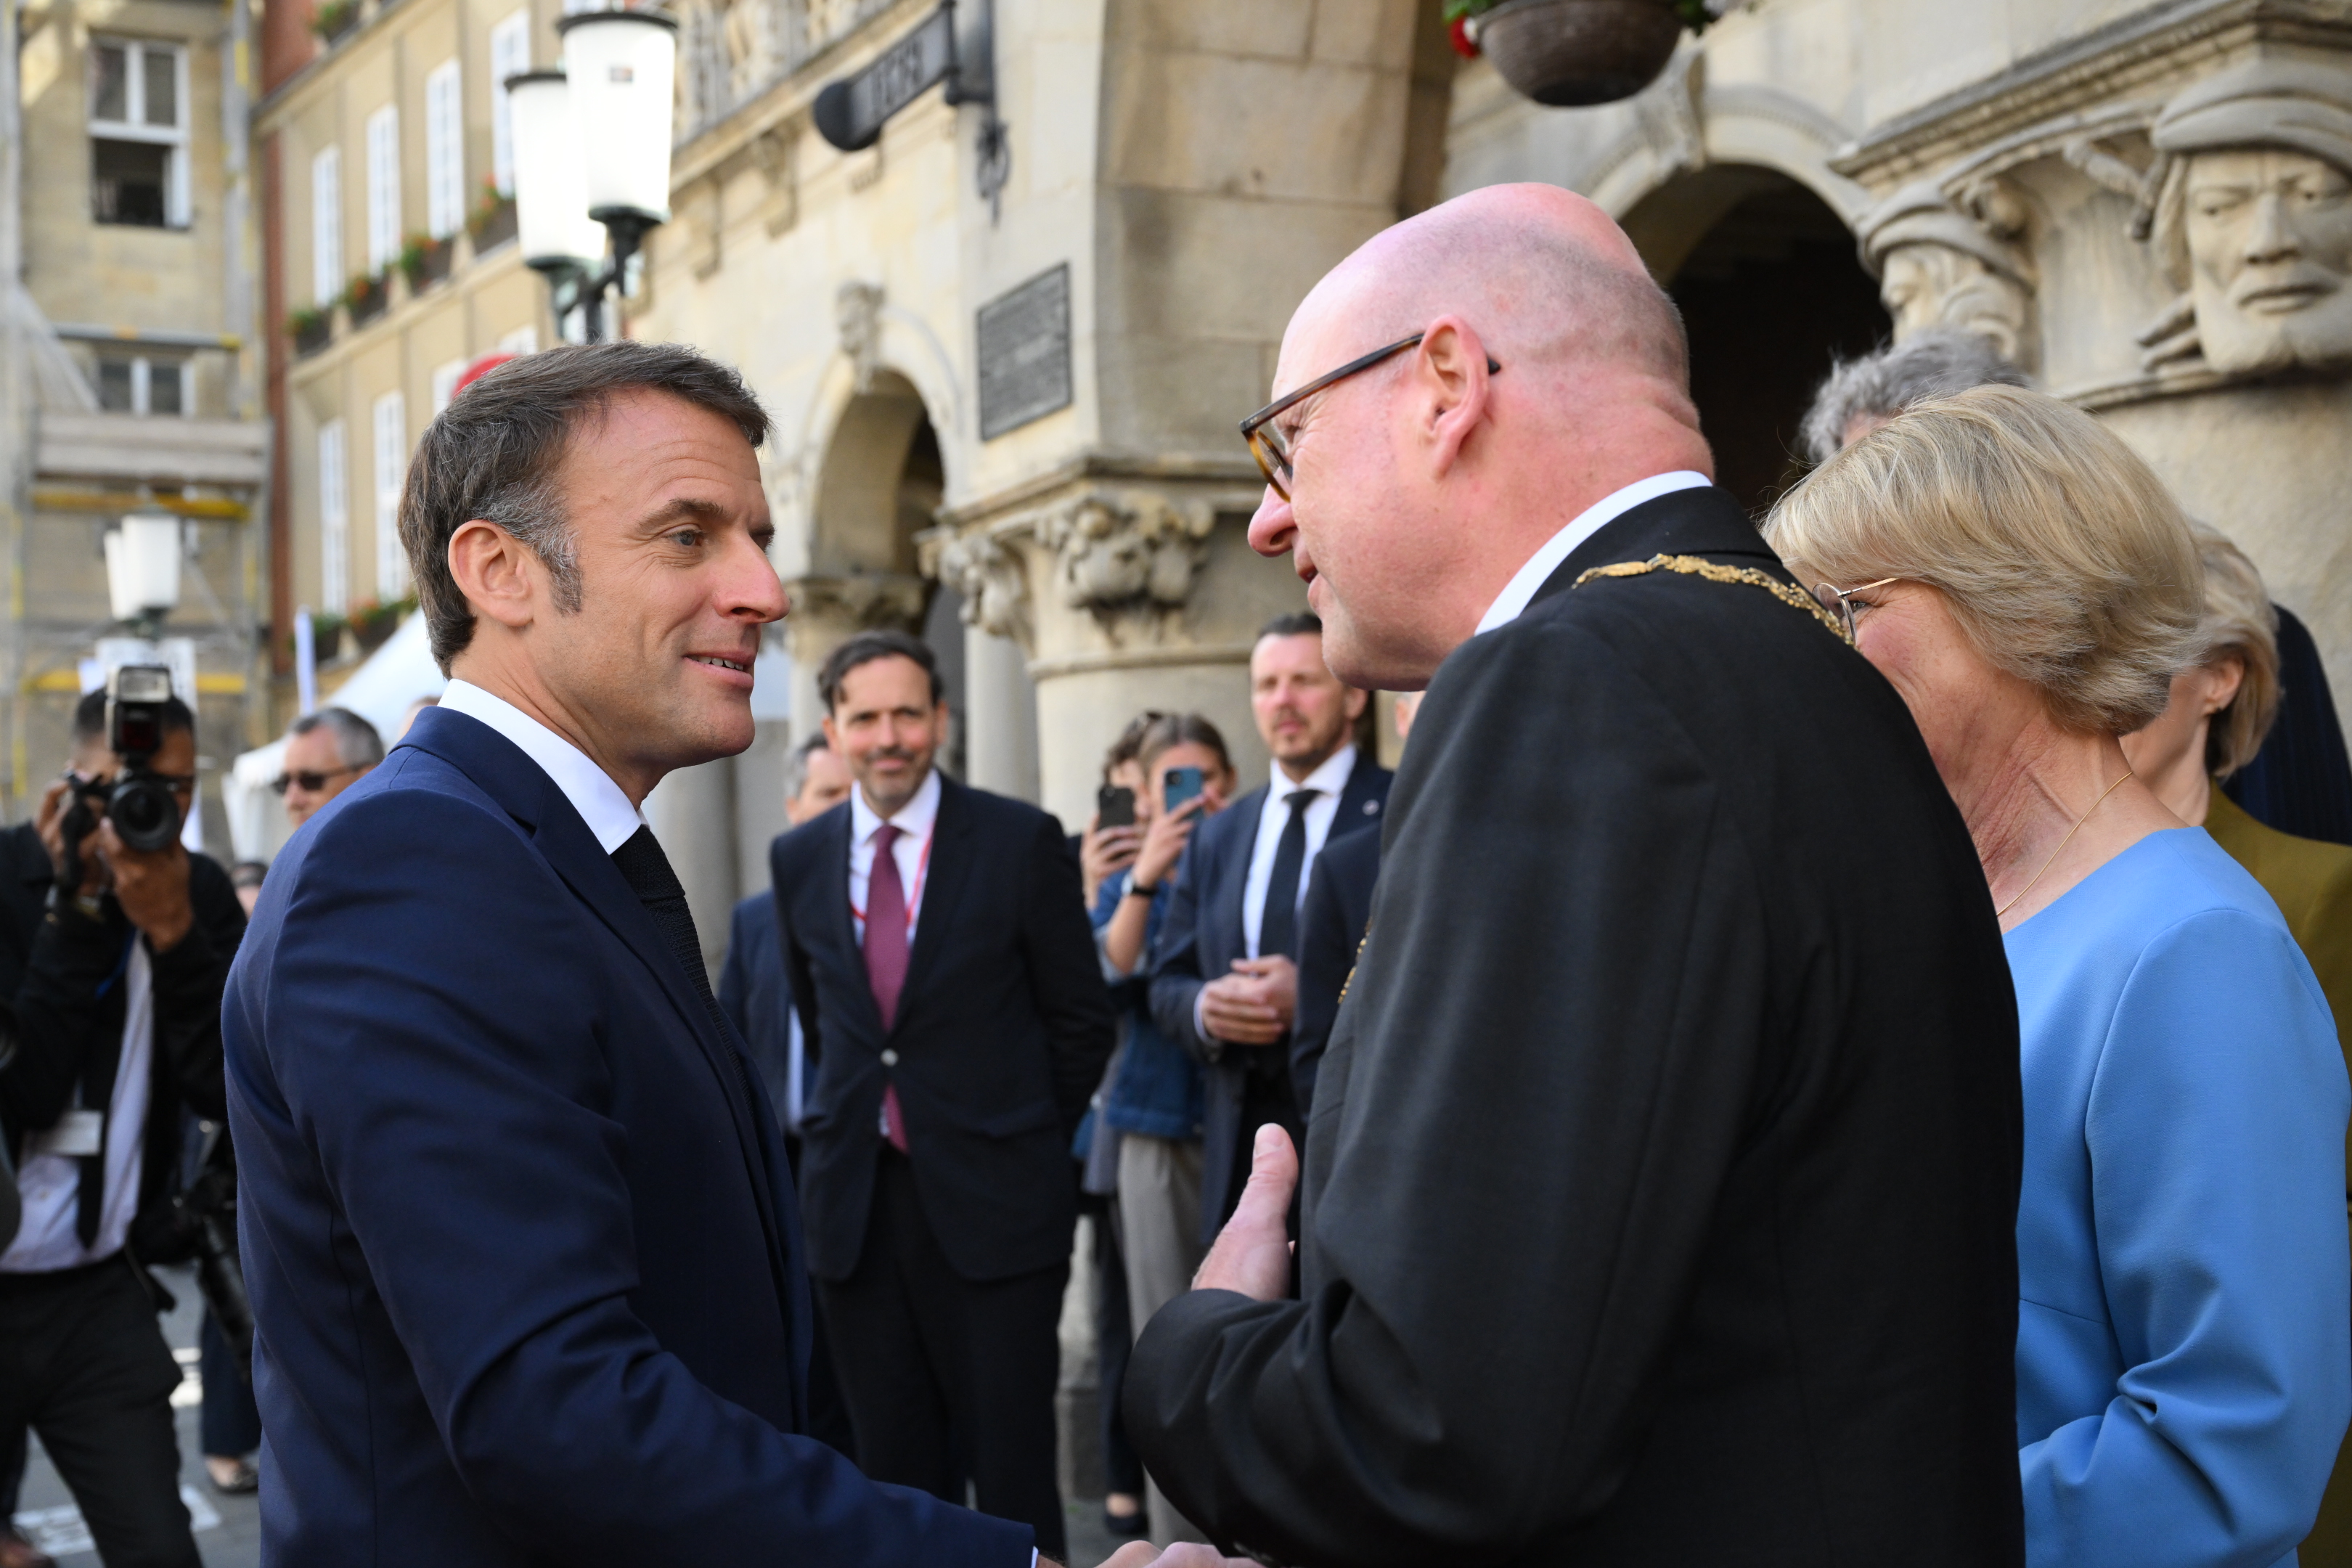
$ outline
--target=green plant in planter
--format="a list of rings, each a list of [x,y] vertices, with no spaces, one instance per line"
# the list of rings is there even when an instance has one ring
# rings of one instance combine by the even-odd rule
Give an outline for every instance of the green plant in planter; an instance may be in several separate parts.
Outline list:
[[[311,30],[319,36],[331,39],[346,30],[355,18],[360,8],[360,0],[326,0],[315,11],[310,23]]]
[[[302,308],[292,310],[287,317],[286,329],[289,335],[298,340],[307,338],[324,329],[329,322],[331,302],[326,307]]]
[[[1458,51],[1474,57],[1478,50],[1466,23],[1506,4],[1508,0],[1444,0],[1444,16]],[[1704,31],[1716,18],[1705,0],[1659,0],[1677,15],[1685,27],[1696,35]]]
[[[499,191],[495,175],[486,175],[483,179],[478,200],[467,221],[468,231],[478,242],[500,217],[512,201],[512,197]]]
[[[346,308],[357,311],[374,302],[387,283],[389,272],[387,268],[379,272],[356,274],[351,279],[340,300]]]

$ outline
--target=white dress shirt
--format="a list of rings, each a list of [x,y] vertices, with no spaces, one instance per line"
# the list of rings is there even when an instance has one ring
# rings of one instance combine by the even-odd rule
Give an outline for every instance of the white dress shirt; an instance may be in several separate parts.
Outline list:
[[[1245,952],[1253,958],[1259,956],[1263,910],[1281,836],[1290,817],[1290,796],[1304,790],[1318,792],[1305,810],[1306,853],[1296,894],[1297,906],[1303,907],[1310,868],[1329,834],[1343,794],[1358,760],[1358,749],[1351,743],[1342,747],[1302,781],[1292,782],[1277,762],[1270,764],[1270,787],[1263,804],[1244,893]]]
[[[1687,489],[1711,487],[1712,481],[1706,476],[1692,470],[1677,470],[1654,476],[1624,487],[1593,504],[1541,546],[1510,580],[1479,622],[1475,632],[1486,633],[1517,618],[1541,587],[1574,551],[1603,527],[1634,507],[1661,496]]]
[[[66,1136],[68,1127],[82,1125],[79,1104],[51,1131],[27,1133],[17,1180],[22,1209],[19,1233],[0,1258],[0,1273],[47,1273],[100,1261],[121,1250],[138,1206],[152,1079],[153,1015],[151,961],[143,938],[132,938],[123,977],[125,1006],[121,1058],[106,1114],[102,1165],[103,1194],[98,1233],[87,1249],[79,1237],[80,1163],[76,1153],[55,1152],[74,1147]]]
[[[546,773],[579,814],[604,851],[609,856],[646,824],[642,814],[613,779],[575,745],[506,700],[460,679],[450,680],[438,704],[442,709],[461,713],[487,725],[519,748]]]
[[[891,848],[908,909],[907,936],[911,946],[919,912],[929,851],[942,791],[936,767],[929,772],[909,802],[887,821],[901,832]],[[876,836],[886,822],[868,805],[861,787],[852,790],[852,832],[848,876],[849,894],[857,938],[862,946],[865,936],[865,919],[876,846]]]

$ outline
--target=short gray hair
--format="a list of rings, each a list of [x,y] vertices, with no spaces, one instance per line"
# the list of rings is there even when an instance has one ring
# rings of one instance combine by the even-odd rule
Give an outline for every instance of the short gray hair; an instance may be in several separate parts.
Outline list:
[[[345,708],[330,706],[297,719],[289,728],[289,738],[301,736],[324,728],[333,738],[340,763],[345,767],[371,767],[382,762],[386,752],[380,733],[369,721]]]
[[[1903,342],[1856,359],[1836,361],[1818,390],[1801,427],[1801,440],[1811,463],[1824,464],[1845,445],[1845,432],[1856,417],[1868,417],[1882,423],[1920,402],[1955,395],[1982,384],[2027,386],[2029,378],[2002,356],[1989,338],[1963,328],[1941,327],[1920,331]]]
[[[574,613],[582,601],[574,541],[557,480],[574,428],[621,394],[640,389],[666,393],[728,419],[755,448],[770,432],[769,417],[737,372],[684,345],[623,341],[590,345],[565,345],[500,363],[465,388],[428,426],[411,460],[399,507],[399,531],[428,628],[432,655],[445,674],[473,636],[474,615],[448,568],[446,550],[456,532],[471,520],[493,522],[530,549],[551,572],[559,610]]]
[[[786,764],[784,797],[787,801],[797,800],[806,787],[812,755],[817,752],[829,749],[824,732],[820,729],[803,742],[791,752]]]

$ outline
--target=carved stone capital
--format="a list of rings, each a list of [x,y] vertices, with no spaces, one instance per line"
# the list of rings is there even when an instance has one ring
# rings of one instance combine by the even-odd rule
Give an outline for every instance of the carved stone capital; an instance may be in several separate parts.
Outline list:
[[[962,621],[997,637],[1013,638],[1027,649],[1034,645],[1026,564],[1017,538],[975,533],[925,541],[925,569],[961,595]]]
[[[1972,180],[1956,200],[1937,180],[1920,180],[1897,191],[1863,220],[1859,231],[1864,261],[1881,280],[1882,300],[1894,319],[1897,341],[1927,327],[1948,326],[1974,331],[1990,339],[2010,361],[2031,369],[2036,357],[2032,328],[2036,270],[2021,241],[2026,223],[2023,203],[1997,179]]]
[[[1155,491],[1094,489],[1042,516],[1036,522],[1036,537],[1053,553],[1055,593],[1064,606],[1089,611],[1101,620],[1183,605],[1214,525],[1214,511],[1204,503],[1181,501]]]
[[[883,628],[914,631],[919,628],[926,606],[928,585],[919,575],[892,573],[859,574],[842,575],[812,575],[793,580],[784,584],[793,608],[785,626],[798,638],[802,634],[837,641],[858,631]]]

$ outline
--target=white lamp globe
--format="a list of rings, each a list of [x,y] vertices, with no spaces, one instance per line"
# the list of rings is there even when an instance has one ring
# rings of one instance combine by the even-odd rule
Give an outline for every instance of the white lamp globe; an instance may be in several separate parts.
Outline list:
[[[673,18],[652,11],[609,10],[577,13],[560,21],[585,180],[587,211],[600,220],[647,226],[668,221],[677,26]]]
[[[175,606],[179,598],[182,544],[181,519],[165,511],[144,511],[126,514],[103,541],[111,612],[118,621],[134,621],[150,615],[160,616]]]
[[[572,97],[564,71],[537,70],[507,78],[514,150],[518,235],[525,263],[541,268],[572,266],[592,268],[604,252],[606,237],[604,226],[589,216],[584,167]]]

